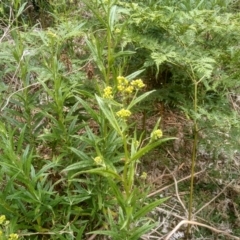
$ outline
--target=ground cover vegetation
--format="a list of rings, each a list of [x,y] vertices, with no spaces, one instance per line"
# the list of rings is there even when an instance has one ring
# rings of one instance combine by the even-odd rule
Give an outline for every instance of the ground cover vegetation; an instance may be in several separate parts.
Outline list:
[[[28,0],[6,0],[0,2],[0,50],[0,164],[0,239],[75,239],[79,240],[108,239],[118,240],[159,239],[240,239],[240,178],[240,126],[239,122],[240,100],[239,62],[240,56],[240,25],[239,2],[228,0],[146,0],[142,1],[92,0]]]

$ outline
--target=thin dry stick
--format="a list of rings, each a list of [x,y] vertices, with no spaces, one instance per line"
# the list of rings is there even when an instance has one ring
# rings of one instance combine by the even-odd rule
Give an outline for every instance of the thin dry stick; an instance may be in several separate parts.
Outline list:
[[[9,16],[8,23],[9,21],[9,23],[2,36],[0,39],[0,42],[2,42],[5,37],[9,32],[9,30],[14,22],[17,18],[16,16],[15,18],[11,20],[12,16],[13,16],[13,12],[12,7],[10,7]],[[26,11],[29,7],[30,9],[30,6],[28,7],[23,11]]]
[[[144,240],[145,239],[150,239],[149,237],[154,233],[158,235],[159,235],[159,232],[157,231],[161,226],[162,228],[162,226],[169,217],[171,215],[173,215],[172,212],[168,211],[164,211],[164,213],[165,213],[169,216],[165,216],[167,217],[162,221],[161,222],[159,225],[150,232],[147,234],[145,234],[140,238]],[[159,208],[160,210],[160,208],[157,207],[156,210],[158,210],[160,212]]]
[[[223,188],[223,190],[212,199],[204,205],[197,211],[193,214],[196,215],[206,207],[217,198],[225,191],[227,187],[231,185],[234,181],[233,179],[228,185]]]
[[[68,72],[64,74],[63,75],[63,76],[67,76],[73,73],[78,72],[86,67],[91,61],[90,59],[89,61],[88,61],[81,67],[77,69],[70,72]]]
[[[213,231],[214,232],[225,235],[226,236],[231,237],[231,239],[233,239],[240,240],[240,238],[236,236],[230,234],[224,231],[220,230],[219,230],[208,225],[197,222],[196,221],[182,220],[183,221],[179,222],[177,226],[169,233],[165,239],[165,240],[169,240],[172,235],[184,224],[188,224],[195,225],[207,228]]]
[[[166,186],[154,192],[147,195],[147,197],[151,197],[161,192],[166,189],[167,189],[175,184],[176,183],[172,183],[172,184]],[[179,183],[188,179],[191,178],[191,175],[188,176],[177,181],[177,183]],[[194,176],[198,175],[204,172],[206,170],[201,170],[203,171],[200,171],[194,174]]]
[[[174,180],[176,194],[177,198],[184,210],[187,215],[188,215],[188,211],[182,201],[179,195],[178,190],[178,183],[173,173],[167,168],[167,169],[170,173],[172,176]]]
[[[8,33],[9,32],[10,26],[6,26],[8,27],[4,30],[4,33],[0,39],[0,42],[2,42],[2,41]]]
[[[5,105],[0,109],[0,111],[3,111],[7,106],[9,102],[11,97],[15,94],[28,88],[36,85],[40,84],[42,83],[36,82],[38,83],[34,83],[23,88],[22,88],[11,94],[9,96],[6,101]]]
[[[4,32],[3,36],[1,37],[0,42],[2,42],[2,41],[9,31],[9,30],[11,26],[10,22],[12,14],[12,11],[10,11],[9,14],[9,24]]]
[[[95,239],[98,235],[99,234],[94,234],[90,236],[87,240],[91,240]],[[102,230],[104,229],[103,225],[102,227],[98,229],[99,230],[97,231]],[[87,233],[87,235],[90,234],[92,233]]]
[[[40,235],[56,235],[56,232],[37,232],[33,233],[29,233],[19,234],[19,236],[25,236]],[[65,229],[69,227],[71,223],[69,221],[64,228],[58,232],[57,233],[61,235],[65,233],[70,234],[73,238],[73,232],[71,231],[65,231]]]
[[[236,106],[236,105],[233,100],[231,95],[229,93],[229,96],[232,106],[235,111],[237,111]]]
[[[177,163],[178,161],[168,149],[167,152]]]
[[[97,234],[92,234],[94,235],[90,235],[92,236],[86,240],[92,240],[96,238]]]
[[[160,212],[162,212],[168,215],[170,215],[177,218],[184,220],[185,220],[185,218],[176,214],[171,211],[169,211],[159,207],[156,207],[156,210]]]
[[[41,235],[56,235],[56,232],[37,232],[33,233],[29,233],[19,234],[19,236],[26,236]],[[65,233],[68,234],[74,235],[72,234],[74,233],[67,231],[59,231],[58,234],[60,234],[60,235]]]

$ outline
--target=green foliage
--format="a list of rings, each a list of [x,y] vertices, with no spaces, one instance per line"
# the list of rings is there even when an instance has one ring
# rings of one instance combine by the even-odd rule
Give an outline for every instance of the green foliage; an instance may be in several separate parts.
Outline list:
[[[202,80],[198,87],[198,101],[199,109],[205,109],[208,113],[209,119],[219,118],[227,112],[230,114],[228,101],[226,91],[230,91],[238,94],[239,83],[238,78],[239,73],[235,65],[237,62],[235,57],[239,55],[238,46],[239,33],[237,30],[239,26],[239,15],[226,11],[227,1],[220,1],[212,3],[214,8],[209,5],[210,1],[165,1],[157,1],[158,4],[130,3],[123,3],[129,10],[131,18],[129,25],[128,37],[132,40],[138,49],[138,53],[144,52],[146,54],[141,56],[142,62],[139,66],[148,68],[146,77],[154,86],[159,88],[158,93],[154,96],[160,100],[185,109],[187,115],[193,118],[189,103],[194,96],[193,80],[195,81]],[[199,112],[197,112],[200,128],[211,128],[213,134],[217,134],[217,126],[215,130],[206,121],[201,121],[203,115]],[[209,97],[211,92],[216,93],[220,98],[215,102],[209,102]],[[235,131],[239,131],[233,121],[230,121],[231,128]],[[234,146],[235,139],[231,142]],[[234,118],[234,112],[232,112],[232,118]],[[219,128],[223,122],[219,123]],[[185,4],[186,8],[181,7]],[[208,111],[210,106],[211,111]]]
[[[100,229],[105,234],[121,237],[118,232],[122,230],[122,237],[129,239],[137,239],[156,224],[146,218],[147,213],[167,199],[159,199],[145,206],[146,197],[136,184],[136,167],[143,155],[171,138],[157,139],[159,135],[149,136],[145,139],[137,135],[133,125],[128,126],[126,113],[132,111],[141,101],[149,96],[152,92],[142,93],[140,89],[144,86],[141,80],[132,80],[142,72],[137,69],[133,74],[129,75],[119,91],[117,77],[123,74],[128,57],[133,51],[125,51],[120,45],[125,26],[124,20],[119,20],[123,10],[110,0],[107,4],[101,2],[98,10],[92,1],[87,6],[102,25],[102,30],[98,33],[89,31],[84,21],[80,22],[73,19],[44,30],[33,27],[23,31],[19,28],[11,28],[4,34],[12,40],[1,38],[2,51],[0,55],[3,81],[1,92],[1,105],[0,146],[2,158],[0,175],[1,177],[0,212],[16,223],[13,230],[30,239],[41,239],[45,234],[53,239],[84,239],[85,234]],[[82,66],[79,71],[78,63],[83,65],[88,61],[94,61],[99,70],[101,80],[94,79],[96,95],[87,91],[86,78]],[[75,41],[84,39],[86,46],[78,46],[90,50],[91,57],[79,60],[75,54]],[[108,98],[106,87],[112,88],[112,97]],[[106,41],[97,40],[106,33]],[[24,3],[19,10],[24,11]],[[16,21],[10,19],[13,26]],[[119,28],[118,35],[113,34]],[[122,103],[120,99],[126,99]]]
[[[4,215],[0,215],[0,239],[3,240],[15,240],[19,239],[19,238],[18,234],[14,233],[12,233],[12,226],[14,226],[14,222],[13,221],[11,222],[7,220],[6,221],[6,216]]]
[[[88,234],[106,235],[113,239],[137,240],[156,225],[155,221],[147,216],[150,211],[164,202],[167,198],[148,200],[144,180],[138,176],[137,168],[143,156],[172,138],[162,136],[159,119],[151,132],[140,132],[131,116],[147,110],[152,111],[148,104],[154,100],[180,108],[188,117],[194,121],[197,133],[204,133],[207,129],[208,135],[201,143],[210,153],[226,146],[235,150],[239,144],[239,116],[230,106],[229,97],[239,96],[239,14],[234,12],[238,8],[229,1],[218,0],[210,1],[176,1],[172,0],[124,1],[109,0],[71,1],[33,1],[33,7],[29,6],[29,1],[5,1],[1,6],[0,12],[5,28],[1,28],[2,36],[0,40],[0,76],[3,80],[0,84],[0,150],[1,154],[0,187],[0,213],[5,214],[11,223],[11,228],[5,237],[14,232],[27,239],[86,239]],[[149,91],[145,90],[145,85],[139,76],[148,84]]]

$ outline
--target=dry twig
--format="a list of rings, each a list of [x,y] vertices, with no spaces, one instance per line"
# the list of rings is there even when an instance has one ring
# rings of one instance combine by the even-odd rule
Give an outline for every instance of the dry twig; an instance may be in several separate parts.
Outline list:
[[[213,231],[214,232],[225,235],[226,236],[231,237],[231,239],[233,239],[240,240],[240,238],[236,236],[230,234],[224,231],[220,230],[217,229],[208,225],[197,222],[196,221],[182,220],[183,221],[179,222],[177,226],[169,233],[165,239],[165,240],[169,240],[172,235],[184,224],[188,224],[195,225],[207,228]]]
[[[174,180],[175,189],[177,198],[183,208],[185,212],[186,216],[188,216],[188,211],[184,204],[183,203],[179,195],[178,188],[178,183],[173,173],[167,168],[167,169],[170,173],[172,176]]]
[[[212,202],[217,198],[225,191],[227,187],[231,185],[234,181],[233,179],[231,182],[224,187],[222,191],[219,192],[221,193],[218,193],[215,197],[205,204],[198,210],[193,214],[196,215],[200,212]]]
[[[158,190],[147,195],[147,197],[151,197],[154,196],[159,193],[165,190],[174,185],[176,184],[174,183],[171,184],[166,186],[160,189],[158,189]],[[177,181],[177,183],[179,183],[188,179],[192,176],[190,175]],[[198,175],[204,172],[206,170],[202,170],[194,174],[194,176]]]

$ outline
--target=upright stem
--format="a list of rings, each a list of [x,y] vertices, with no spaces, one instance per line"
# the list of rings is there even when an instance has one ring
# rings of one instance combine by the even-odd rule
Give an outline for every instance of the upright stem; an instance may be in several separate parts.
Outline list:
[[[122,135],[123,140],[125,156],[125,160],[123,161],[125,161],[123,173],[123,181],[126,194],[126,195],[128,199],[129,193],[130,195],[130,190],[131,186],[129,186],[128,172],[129,164],[129,157],[128,153],[127,144],[126,136],[124,134],[126,133],[123,133],[123,137]]]
[[[108,55],[107,59],[108,63],[107,69],[106,80],[106,85],[109,85],[110,72],[111,68],[111,31],[108,26],[107,34],[108,50]]]
[[[193,183],[194,185],[194,178],[196,159],[196,154],[198,139],[198,126],[196,117],[195,115],[194,118],[194,123],[193,130],[194,138],[192,151],[191,170],[190,190],[189,203],[188,216],[188,220],[191,221],[192,215],[193,194],[194,188]],[[198,82],[194,80],[194,112],[196,116],[197,111],[198,100],[197,97]],[[186,235],[187,240],[188,239],[190,232],[190,224],[188,224]]]

